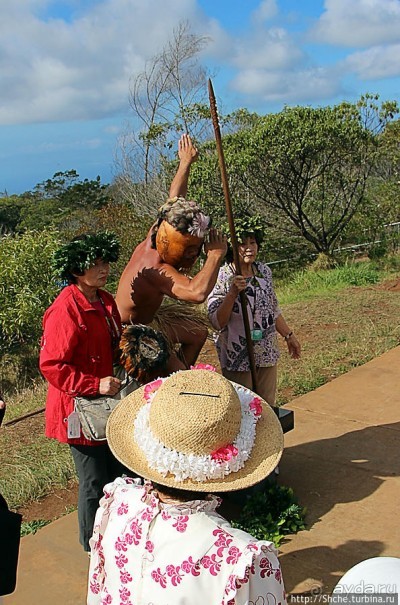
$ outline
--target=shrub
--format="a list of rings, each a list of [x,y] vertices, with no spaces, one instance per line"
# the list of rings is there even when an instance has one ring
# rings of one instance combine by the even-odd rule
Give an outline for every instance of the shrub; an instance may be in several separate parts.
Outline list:
[[[59,244],[56,232],[50,230],[41,232],[27,232],[23,235],[7,236],[0,239],[0,347],[2,354],[6,353],[23,344],[36,343],[40,337],[42,315],[53,299],[59,289],[59,285],[54,281],[51,265],[52,255]]]
[[[284,486],[280,486],[271,480],[268,480],[265,485],[262,491],[256,492],[248,497],[238,520],[232,522],[232,526],[247,532],[259,540],[270,540],[278,547],[286,535],[296,533],[300,530],[305,529],[305,509],[299,505],[292,489]]]

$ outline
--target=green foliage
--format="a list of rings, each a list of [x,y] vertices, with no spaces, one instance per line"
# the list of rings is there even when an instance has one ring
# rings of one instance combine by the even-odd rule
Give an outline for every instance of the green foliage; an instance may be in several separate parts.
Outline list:
[[[14,346],[29,343],[37,343],[41,332],[41,321],[43,313],[53,299],[59,287],[53,279],[52,266],[52,257],[59,243],[57,234],[51,230],[41,232],[28,232],[24,235],[6,236],[0,239],[0,347],[2,354],[13,349]]]
[[[382,237],[382,239],[373,244],[368,250],[368,258],[372,260],[382,259],[388,252],[388,246],[385,237]]]
[[[9,197],[0,198],[0,234],[7,234],[15,232],[16,229],[21,219],[21,213],[23,206],[23,201],[17,196],[14,195]]]
[[[367,183],[377,160],[379,135],[397,111],[396,103],[377,105],[375,96],[365,95],[357,104],[344,103],[333,107],[316,108],[306,107],[286,107],[283,111],[254,119],[253,128],[243,128],[224,137],[223,142],[231,195],[235,214],[240,203],[245,205],[250,213],[261,212],[266,219],[269,233],[277,232],[284,239],[296,237],[307,241],[315,250],[330,255],[357,212],[361,212],[367,198]],[[199,162],[193,167],[190,184],[191,191],[212,216],[224,216],[223,194],[214,144],[208,142],[201,150]]]
[[[50,520],[38,519],[37,520],[27,521],[23,521],[21,525],[21,537],[23,537],[30,534],[35,534],[38,530],[47,525],[50,523]]]
[[[271,540],[277,548],[287,535],[296,533],[301,530],[305,529],[305,509],[299,505],[291,488],[278,485],[273,481],[269,480],[262,491],[256,492],[248,497],[238,520],[232,522],[232,526],[247,532],[259,540]]]
[[[97,259],[101,259],[105,262],[114,262],[118,260],[120,246],[116,236],[108,231],[94,234],[86,234],[75,238],[61,247],[55,252],[53,265],[56,276],[64,280],[68,280],[71,273],[82,273],[94,265]]]
[[[258,243],[261,244],[264,238],[266,226],[264,218],[259,214],[245,214],[244,212],[240,214],[235,214],[234,220],[236,237],[238,242],[241,242],[250,235],[254,235]],[[222,226],[222,231],[228,235],[228,239],[230,242],[229,231],[229,227],[228,223],[224,223]]]
[[[74,170],[63,172],[56,172],[52,178],[36,185],[33,191],[29,191],[19,196],[13,196],[0,199],[0,233],[19,233],[29,230],[42,230],[49,227],[59,228],[61,232],[65,229],[72,229],[76,232],[81,224],[87,220],[87,214],[94,216],[96,212],[107,204],[110,200],[109,185],[102,185],[99,177],[93,180],[79,180],[79,174]]]
[[[79,174],[73,169],[68,171],[55,173],[52,178],[36,185],[34,192],[35,197],[39,199],[57,199],[61,206],[73,209],[81,207],[86,207],[99,208],[106,204],[109,200],[108,189],[108,185],[101,184],[100,175],[93,180],[85,179],[83,181],[79,180]]]

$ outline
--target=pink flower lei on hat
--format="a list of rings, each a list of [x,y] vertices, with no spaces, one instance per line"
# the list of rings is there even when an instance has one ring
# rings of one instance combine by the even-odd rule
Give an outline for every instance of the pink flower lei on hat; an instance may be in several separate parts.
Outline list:
[[[254,444],[256,429],[256,424],[262,413],[262,402],[260,398],[256,397],[247,389],[237,384],[233,384],[240,400],[242,411],[242,420],[239,432],[233,443],[225,445],[207,455],[186,454],[168,448],[153,435],[149,425],[149,418],[151,403],[158,389],[164,382],[165,378],[161,378],[146,385],[144,389],[144,398],[147,403],[139,411],[134,423],[134,438],[145,455],[150,468],[165,476],[170,473],[175,476],[175,481],[179,482],[189,479],[199,482],[215,479],[221,479],[228,475],[241,469],[250,456]],[[190,369],[207,369],[211,371],[216,371],[214,367],[208,364],[198,364]]]

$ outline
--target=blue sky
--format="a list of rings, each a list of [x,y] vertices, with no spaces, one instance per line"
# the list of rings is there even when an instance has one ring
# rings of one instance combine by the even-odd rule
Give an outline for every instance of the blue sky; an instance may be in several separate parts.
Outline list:
[[[168,40],[180,21],[187,20],[194,33],[209,36],[210,40],[201,57],[202,63],[214,71],[213,81],[217,96],[226,111],[244,106],[260,113],[279,111],[286,104],[329,105],[345,100],[354,101],[365,92],[379,93],[382,100],[400,98],[400,0],[42,0],[13,0],[0,4],[0,192],[17,193],[29,190],[58,171],[75,169],[83,179],[101,176],[103,182],[110,182],[118,172],[115,160],[121,135],[132,115],[128,100],[130,81]]]

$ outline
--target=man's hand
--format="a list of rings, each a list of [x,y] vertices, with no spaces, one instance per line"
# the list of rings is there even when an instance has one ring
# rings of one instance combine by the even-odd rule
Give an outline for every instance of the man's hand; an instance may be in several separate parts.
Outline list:
[[[99,388],[99,393],[102,395],[107,395],[114,396],[118,392],[120,388],[121,382],[118,378],[112,376],[108,376],[100,379]]]
[[[190,165],[197,160],[198,156],[198,150],[193,144],[189,135],[187,134],[183,134],[180,139],[178,143],[178,156],[180,160],[181,164]]]
[[[211,228],[206,239],[207,240],[204,245],[204,251],[207,256],[212,255],[218,255],[222,259],[226,255],[227,249],[227,237],[219,231],[214,228]]]

